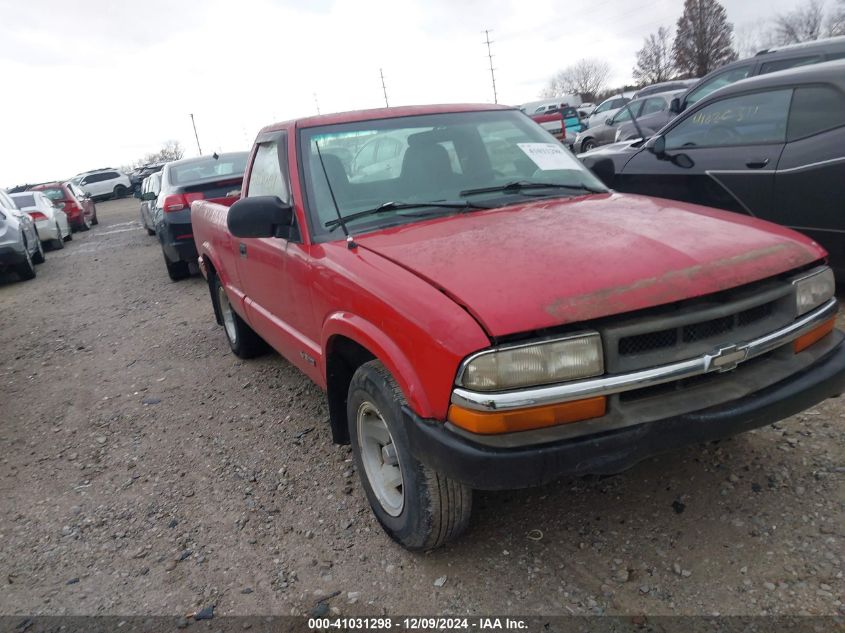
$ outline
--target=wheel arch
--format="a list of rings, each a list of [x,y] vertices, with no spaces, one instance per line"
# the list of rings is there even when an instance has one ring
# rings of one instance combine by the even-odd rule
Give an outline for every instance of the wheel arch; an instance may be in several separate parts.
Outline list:
[[[349,385],[357,368],[371,360],[378,359],[393,376],[411,408],[423,417],[431,417],[432,413],[430,403],[423,389],[421,381],[410,360],[392,339],[373,324],[360,317],[347,313],[343,313],[330,316],[324,325],[321,345],[324,355],[325,381],[333,441],[342,444],[349,443],[346,409]]]

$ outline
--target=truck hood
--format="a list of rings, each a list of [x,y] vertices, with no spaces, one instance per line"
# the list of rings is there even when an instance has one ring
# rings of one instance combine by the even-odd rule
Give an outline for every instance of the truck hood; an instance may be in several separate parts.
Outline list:
[[[358,245],[400,265],[441,290],[473,315],[492,338],[622,313],[696,297],[760,280],[824,258],[826,252],[810,239],[782,227],[748,217],[673,201],[616,193],[564,199],[546,199],[489,211],[476,211],[388,229],[356,238]]]

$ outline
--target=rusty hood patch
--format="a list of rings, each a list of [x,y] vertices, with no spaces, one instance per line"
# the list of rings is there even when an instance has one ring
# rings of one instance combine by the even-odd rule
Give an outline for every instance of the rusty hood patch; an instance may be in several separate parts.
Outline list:
[[[787,229],[755,219],[678,202],[630,195],[611,194],[575,199],[557,199],[451,217],[396,228],[357,238],[358,244],[393,261],[432,283],[467,309],[491,335],[497,337],[607,316],[687,299],[750,283],[816,261],[826,253],[808,238]]]

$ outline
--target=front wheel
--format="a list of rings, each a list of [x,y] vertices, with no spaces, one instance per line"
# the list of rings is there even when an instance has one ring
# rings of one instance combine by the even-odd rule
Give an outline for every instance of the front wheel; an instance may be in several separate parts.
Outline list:
[[[582,141],[581,146],[581,153],[589,151],[596,147],[596,143],[594,139],[589,138]]]
[[[393,377],[380,361],[374,360],[364,364],[357,369],[350,384],[347,403],[349,430],[355,461],[367,498],[376,517],[389,536],[409,550],[433,550],[456,538],[466,530],[471,515],[472,490],[463,484],[448,478],[418,461],[412,454],[406,431],[403,425],[401,407],[406,404],[404,397]]]
[[[215,275],[211,279],[212,298],[223,325],[227,340],[233,353],[237,356],[244,359],[259,356],[267,350],[267,345],[255,332],[232,308],[225,289],[217,276]]]

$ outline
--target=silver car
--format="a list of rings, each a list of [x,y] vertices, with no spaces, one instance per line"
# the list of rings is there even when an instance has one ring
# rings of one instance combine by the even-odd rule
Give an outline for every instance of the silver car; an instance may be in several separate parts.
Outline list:
[[[0,189],[0,269],[8,269],[14,271],[22,281],[34,278],[36,273],[34,264],[43,263],[45,258],[42,244],[33,221],[28,214],[20,211],[5,190]]]

